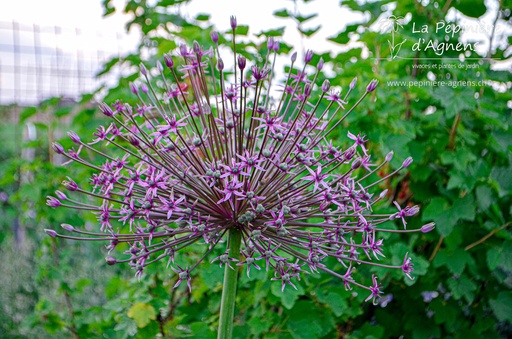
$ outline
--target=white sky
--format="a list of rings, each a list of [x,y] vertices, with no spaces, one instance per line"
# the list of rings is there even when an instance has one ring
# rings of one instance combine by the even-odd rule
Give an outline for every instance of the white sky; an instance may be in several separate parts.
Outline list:
[[[271,28],[287,26],[283,39],[294,47],[300,53],[307,49],[320,53],[327,51],[341,52],[341,46],[325,41],[328,37],[337,35],[346,25],[361,21],[361,15],[352,13],[346,8],[340,8],[340,0],[318,0],[305,4],[300,1],[296,4],[290,0],[260,0],[256,1],[242,0],[194,0],[180,8],[181,13],[192,17],[199,13],[210,13],[213,24],[220,30],[226,30],[229,26],[229,16],[236,15],[239,24],[248,25],[252,34]],[[138,32],[125,33],[125,24],[129,17],[119,12],[103,19],[101,0],[0,0],[0,23],[10,23],[15,21],[21,24],[68,28],[72,34],[61,34],[56,40],[49,35],[42,43],[62,53],[60,62],[64,62],[66,57],[76,56],[76,49],[85,51],[90,50],[98,56],[98,49],[102,50],[101,60],[108,60],[109,56],[128,51],[136,45],[139,36]],[[311,38],[301,39],[292,20],[273,17],[272,12],[284,8],[292,11],[297,11],[303,15],[318,13],[317,17],[307,22],[304,28],[311,28],[322,24],[322,29]],[[6,87],[15,81],[5,76],[5,70],[13,61],[0,50],[0,102],[5,102]],[[12,43],[12,34],[5,30],[0,30],[0,45]],[[49,88],[49,93],[53,95],[63,88],[71,88],[77,84],[60,83]],[[22,81],[33,87],[36,81],[26,75],[17,80],[18,84]],[[84,34],[83,39],[77,39],[73,32],[78,27]],[[121,11],[124,0],[114,0],[115,7]],[[34,60],[23,59],[20,64],[35,64]],[[94,39],[94,33],[110,37],[103,39]],[[486,0],[487,7],[492,9],[494,0]],[[485,20],[492,19],[492,13],[487,13]],[[47,67],[53,67],[50,63],[56,60],[48,61]]]

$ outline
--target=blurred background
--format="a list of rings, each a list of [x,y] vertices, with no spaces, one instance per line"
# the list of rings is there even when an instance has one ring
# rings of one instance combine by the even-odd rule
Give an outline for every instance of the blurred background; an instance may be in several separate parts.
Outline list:
[[[383,280],[386,296],[378,306],[362,303],[366,295],[345,291],[337,279],[315,274],[301,281],[298,290],[280,291],[280,285],[271,283],[265,273],[241,280],[234,336],[242,338],[459,338],[507,338],[512,336],[512,241],[511,237],[512,151],[512,62],[512,4],[511,0],[381,1],[296,0],[292,1],[227,1],[188,0],[74,1],[13,1],[0,12],[0,284],[0,338],[135,338],[215,337],[223,270],[208,264],[194,278],[195,291],[172,290],[176,276],[164,264],[150,268],[139,282],[128,267],[108,267],[103,263],[107,251],[97,244],[66,242],[46,237],[43,228],[56,228],[63,222],[97,229],[96,216],[46,206],[46,196],[54,194],[67,175],[85,183],[91,173],[76,166],[62,166],[63,160],[50,150],[53,140],[72,148],[65,131],[72,130],[86,138],[104,121],[96,106],[102,101],[112,103],[117,99],[133,103],[128,83],[137,79],[140,61],[151,67],[184,41],[210,45],[210,30],[220,31],[222,41],[228,41],[229,17],[235,14],[242,29],[239,35],[253,63],[270,35],[281,42],[278,68],[284,69],[292,52],[315,51],[314,64],[322,57],[326,63],[324,78],[343,92],[357,75],[361,92],[373,77],[381,81],[375,96],[362,104],[335,136],[336,142],[347,143],[346,131],[366,133],[375,162],[393,149],[396,157],[382,175],[395,169],[409,154],[415,158],[409,172],[382,184],[390,191],[389,201],[421,205],[422,213],[409,223],[412,229],[432,220],[437,223],[436,231],[411,237],[389,236],[385,256],[399,265],[406,250],[413,255],[416,270],[414,282],[392,272]],[[472,47],[460,52],[445,46],[459,44]],[[369,280],[373,269],[361,268]]]

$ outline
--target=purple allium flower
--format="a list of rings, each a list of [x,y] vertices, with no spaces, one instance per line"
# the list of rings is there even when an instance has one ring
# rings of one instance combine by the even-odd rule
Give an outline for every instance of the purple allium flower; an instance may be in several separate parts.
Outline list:
[[[431,222],[418,230],[398,230],[384,227],[387,221],[399,218],[406,227],[405,219],[418,213],[418,206],[401,208],[395,201],[398,212],[387,214],[373,214],[374,205],[385,200],[387,190],[378,193],[378,184],[411,164],[408,157],[399,169],[378,180],[372,174],[391,160],[392,151],[378,164],[370,163],[365,134],[348,132],[348,148],[334,146],[329,139],[363,98],[348,98],[356,83],[355,78],[343,98],[337,93],[328,94],[329,82],[315,83],[323,64],[321,59],[314,74],[308,74],[305,66],[297,69],[292,66],[298,56],[293,52],[290,75],[277,98],[273,98],[273,70],[269,63],[246,66],[246,58],[226,55],[227,60],[235,60],[232,70],[241,77],[225,75],[220,48],[206,49],[195,42],[192,48],[181,45],[173,58],[169,53],[164,56],[165,69],[157,65],[161,79],[152,79],[149,70],[142,64],[140,68],[143,78],[139,86],[129,85],[140,101],[136,109],[118,100],[112,106],[102,103],[99,108],[112,122],[95,130],[91,143],[85,143],[72,131],[68,136],[80,147],[78,151],[66,150],[56,142],[52,146],[55,152],[94,170],[90,190],[68,178],[63,184],[73,194],[86,194],[100,200],[95,206],[57,192],[57,198],[48,197],[47,205],[92,211],[97,217],[101,235],[64,224],[63,228],[89,240],[107,241],[107,265],[129,263],[139,279],[147,265],[165,259],[179,278],[175,287],[185,282],[191,290],[191,275],[196,267],[210,255],[210,260],[234,268],[245,266],[249,276],[251,268],[272,270],[272,280],[281,281],[282,290],[306,273],[327,272],[340,279],[347,290],[356,286],[370,291],[368,299],[377,302],[382,291],[376,276],[368,277],[357,276],[357,265],[370,265],[401,270],[410,278],[413,266],[407,254],[402,265],[393,266],[379,263],[385,259],[386,247],[381,233],[429,232],[435,227]],[[195,264],[184,268],[174,264],[174,259],[192,243],[203,244],[206,253]],[[242,239],[240,253],[229,253],[223,240],[229,232],[239,232]],[[342,272],[336,272],[327,266],[329,256],[346,266]],[[277,41],[269,39],[267,60],[277,54]],[[118,256],[110,255],[119,243],[125,243],[127,250]],[[58,234],[55,230],[45,230],[50,236],[75,239],[79,237]],[[102,165],[87,159],[91,154],[105,158]],[[362,97],[375,90],[378,81],[371,81]],[[98,143],[116,150],[110,153],[96,148]],[[306,64],[312,61],[313,53],[308,50],[304,59]],[[213,43],[218,44],[218,34],[211,33]],[[231,17],[231,28],[236,29],[236,19]],[[81,148],[88,149],[83,157],[78,156]],[[321,87],[320,95],[311,92]],[[227,78],[235,78],[231,85]]]

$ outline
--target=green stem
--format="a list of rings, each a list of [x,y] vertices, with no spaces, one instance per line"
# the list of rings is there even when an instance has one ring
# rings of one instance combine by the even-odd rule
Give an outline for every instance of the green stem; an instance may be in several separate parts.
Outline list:
[[[217,339],[232,339],[233,323],[238,275],[238,269],[231,269],[226,263],[224,277],[223,288],[220,311],[220,315]],[[241,232],[235,228],[230,228],[228,236],[228,254],[234,257],[239,256],[241,241]]]

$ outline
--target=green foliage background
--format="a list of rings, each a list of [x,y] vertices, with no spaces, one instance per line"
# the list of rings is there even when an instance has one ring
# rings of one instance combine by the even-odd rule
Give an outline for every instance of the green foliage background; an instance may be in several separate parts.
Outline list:
[[[334,138],[344,144],[347,129],[367,134],[371,142],[369,148],[376,158],[392,150],[396,152],[390,170],[411,154],[415,160],[408,173],[386,183],[394,198],[403,203],[411,202],[422,205],[421,214],[409,222],[412,229],[434,220],[438,226],[432,233],[387,239],[386,256],[396,264],[401,263],[403,253],[409,251],[414,257],[416,280],[408,281],[397,272],[382,273],[385,292],[394,296],[385,307],[362,303],[366,295],[345,291],[339,280],[325,275],[309,275],[299,283],[297,291],[289,288],[282,294],[279,283],[270,281],[265,272],[254,272],[249,278],[241,271],[235,320],[235,338],[394,338],[402,335],[407,338],[504,338],[512,336],[512,240],[511,236],[512,152],[511,71],[493,71],[482,56],[473,53],[465,57],[480,59],[479,68],[467,70],[455,68],[422,70],[413,68],[413,64],[459,64],[457,52],[446,52],[437,60],[425,60],[426,53],[411,51],[416,37],[408,29],[396,30],[396,41],[406,40],[397,59],[389,60],[388,36],[369,28],[388,15],[410,16],[410,22],[431,27],[447,18],[447,13],[454,8],[469,17],[479,18],[488,10],[482,2],[457,0],[444,3],[382,1],[363,3],[348,0],[339,4],[365,14],[365,22],[348,26],[340,32],[332,32],[332,42],[351,47],[346,53],[321,55],[334,72],[328,77],[332,84],[346,88],[355,75],[363,85],[375,77],[381,82],[372,99],[364,102]],[[205,263],[193,278],[193,292],[172,288],[177,278],[163,263],[150,266],[139,282],[127,267],[104,265],[105,251],[95,244],[60,241],[44,236],[43,229],[65,223],[95,227],[95,216],[61,209],[52,210],[45,205],[45,197],[60,188],[60,182],[68,175],[83,183],[88,177],[87,171],[79,168],[55,166],[49,144],[69,128],[84,136],[90,135],[102,121],[96,108],[91,108],[92,93],[72,107],[64,106],[58,97],[22,110],[19,124],[2,124],[0,132],[0,189],[2,193],[0,219],[0,338],[91,338],[214,337],[217,323],[223,270]],[[209,34],[212,29],[208,13],[191,18],[180,15],[177,6],[188,1],[160,0],[151,2],[130,0],[122,10],[134,15],[127,27],[140,27],[143,35],[138,52],[107,63],[102,73],[108,74],[116,65],[135,66],[142,60],[150,66],[184,40],[209,44]],[[388,81],[423,81],[433,76],[438,80],[491,80],[494,86],[439,87],[387,86]],[[289,7],[274,11],[274,16],[294,21],[304,37],[313,36],[321,27],[306,29],[304,25],[315,13],[300,14]],[[244,43],[255,55],[267,36],[280,36],[284,29],[271,27],[265,32],[252,32],[242,25],[238,33],[249,36]],[[105,101],[109,103],[119,98],[130,102],[128,83],[138,77],[137,68],[132,66],[132,74],[120,80],[118,86],[108,89]],[[22,144],[20,136],[25,122],[36,114],[39,139]],[[512,1],[501,0],[499,21],[510,26]],[[490,51],[486,57],[505,58],[509,43]],[[19,156],[24,149],[35,150],[35,161],[25,161]],[[115,11],[110,0],[104,0],[105,16]],[[427,303],[421,293],[431,291],[439,295]],[[431,39],[445,40],[445,33],[429,32]],[[197,252],[192,251],[183,261],[193,261]],[[361,268],[369,276],[378,269]],[[282,42],[281,54],[292,49]],[[63,137],[64,147],[72,147],[71,142]],[[456,35],[447,41],[457,42],[460,36]]]

